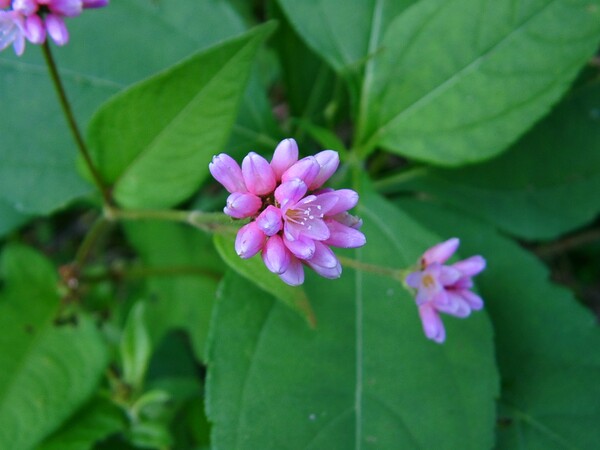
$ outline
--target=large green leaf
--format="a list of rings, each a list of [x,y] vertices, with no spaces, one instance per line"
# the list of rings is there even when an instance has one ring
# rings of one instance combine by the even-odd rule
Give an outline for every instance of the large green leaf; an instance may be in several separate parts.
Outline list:
[[[18,212],[11,204],[4,200],[5,199],[0,198],[0,237],[3,236],[24,223],[30,218],[28,215]]]
[[[98,106],[109,97],[125,87],[175,63],[193,52],[244,31],[246,25],[229,3],[218,0],[159,2],[144,0],[119,0],[100,10],[88,10],[79,17],[68,22],[71,38],[68,45],[53,51],[82,130]],[[91,190],[75,171],[75,146],[60,110],[39,49],[30,44],[22,58],[15,57],[10,48],[0,54],[0,89],[3,107],[11,114],[5,114],[0,124],[0,196],[21,212],[46,213]],[[247,139],[248,120],[245,120],[243,138]],[[254,92],[254,104],[258,95],[264,97],[264,92]],[[269,109],[260,109],[259,114],[268,115]]]
[[[501,152],[545,113],[564,92],[585,61],[593,55],[600,39],[600,2],[596,0],[525,0],[518,2],[468,0],[423,0],[390,24],[382,43],[383,51],[375,58],[372,86],[368,86],[368,104],[364,114],[368,124],[360,133],[358,145],[366,152],[378,146],[405,156],[445,166],[454,166],[486,159]]]
[[[213,424],[212,442],[215,447],[231,449],[272,449],[291,448],[330,449],[366,448],[389,449],[476,449],[491,448],[493,439],[494,401],[498,388],[494,365],[490,326],[485,314],[477,313],[467,320],[447,319],[448,339],[444,345],[435,344],[424,337],[414,301],[397,280],[346,268],[340,280],[327,280],[312,274],[307,277],[306,289],[318,319],[317,329],[310,329],[289,310],[244,279],[230,275],[226,277],[211,328],[208,361],[207,405],[209,418]],[[404,267],[412,264],[423,250],[438,239],[385,202],[372,195],[363,195],[361,211],[368,242],[363,249],[346,253],[366,263]]]
[[[489,226],[463,214],[417,202],[401,202],[402,207],[446,236],[455,235],[462,238],[461,250],[468,254],[482,254],[487,259],[488,268],[477,280],[495,329],[497,358],[502,378],[502,391],[498,432],[498,448],[509,450],[594,449],[600,441],[600,401],[600,329],[594,316],[579,304],[568,291],[549,282],[547,269],[534,257],[515,243],[497,233]]]
[[[57,280],[52,266],[34,251],[23,247],[9,246],[3,253],[3,273],[6,286],[0,301],[0,378],[0,447],[13,450],[30,449],[55,430],[78,408],[91,396],[107,364],[107,351],[101,336],[93,322],[84,316],[78,316],[73,321],[62,324],[55,323],[60,301],[57,292]]]
[[[336,0],[306,0],[302,1],[288,0],[277,0],[299,34],[314,51],[319,54],[337,71],[341,73],[354,70],[358,68],[379,49],[378,44],[388,23],[416,0],[352,0],[341,3]]]
[[[211,155],[225,144],[231,130],[256,52],[268,33],[273,29],[273,24],[267,24],[198,54],[167,70],[124,91],[105,104],[92,119],[89,130],[89,142],[93,158],[105,180],[113,185],[113,194],[120,204],[129,207],[168,207],[180,202],[196,190],[208,173],[208,163]]]
[[[196,229],[178,224],[159,222],[136,222],[127,224],[126,230],[128,238],[139,253],[145,268],[158,271],[156,276],[147,278],[147,296],[149,300],[146,305],[145,317],[155,346],[161,341],[167,331],[175,328],[184,329],[189,333],[195,354],[200,360],[203,353],[218,282],[225,268],[221,260],[215,251],[210,237]]]
[[[600,210],[600,201],[595,193],[600,191],[600,116],[596,115],[600,107],[600,84],[577,91],[506,153],[488,162],[467,168],[455,169],[428,169],[415,172],[416,177],[410,178],[403,174],[397,175],[397,182],[393,176],[381,183],[382,188],[388,190],[414,190],[427,193],[442,202],[456,207],[486,220],[506,231],[527,239],[546,239],[555,237],[592,220]]]
[[[303,317],[309,325],[314,327],[316,323],[314,313],[304,291],[301,287],[294,287],[286,284],[266,268],[259,256],[254,257],[246,260],[241,259],[236,253],[234,247],[235,236],[217,234],[214,238],[214,242],[217,250],[222,258],[232,269],[258,286],[266,292],[274,296]]]

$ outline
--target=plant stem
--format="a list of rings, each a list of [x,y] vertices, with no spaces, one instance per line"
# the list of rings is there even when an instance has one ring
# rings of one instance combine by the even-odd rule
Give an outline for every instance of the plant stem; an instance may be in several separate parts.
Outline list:
[[[104,203],[108,205],[112,205],[112,200],[108,189],[96,168],[92,160],[89,152],[78,126],[59,74],[57,67],[50,48],[49,40],[47,39],[42,46],[44,57],[55,89],[59,98],[60,104],[76,144],[79,152],[83,158],[87,168],[91,174],[94,182],[101,193]]]
[[[202,230],[213,233],[227,233],[236,232],[238,228],[231,225],[232,219],[224,214],[220,213],[211,213],[199,211],[163,210],[125,210],[107,206],[105,209],[105,218],[110,221],[115,221],[122,220],[127,221],[150,220],[157,220],[175,222],[186,223]]]
[[[339,261],[344,265],[358,270],[392,278],[398,280],[402,281],[407,270],[389,268],[362,262],[354,259],[341,256],[338,256]]]

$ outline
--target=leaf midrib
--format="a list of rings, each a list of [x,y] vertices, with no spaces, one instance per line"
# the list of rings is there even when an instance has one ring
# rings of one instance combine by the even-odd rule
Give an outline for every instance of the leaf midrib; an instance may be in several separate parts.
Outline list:
[[[458,70],[451,76],[430,90],[421,97],[413,102],[404,109],[389,119],[384,122],[375,130],[367,141],[371,142],[379,140],[385,133],[388,127],[419,108],[422,104],[426,104],[455,84],[455,82],[473,70],[486,58],[515,34],[520,33],[527,24],[552,5],[557,0],[550,0],[541,8],[537,10],[523,20],[518,27],[514,28],[508,33],[503,36],[494,44],[484,51],[476,58]]]
[[[187,111],[196,105],[198,98],[202,96],[206,89],[222,72],[226,70],[237,57],[254,39],[250,39],[236,51],[230,59],[214,73],[190,100],[159,133],[158,132],[143,150],[139,153],[136,156],[120,175],[116,178],[113,184],[116,188],[121,181],[134,169],[138,162],[145,158],[148,153],[150,153],[162,136],[169,132],[170,129],[180,123],[185,117]]]

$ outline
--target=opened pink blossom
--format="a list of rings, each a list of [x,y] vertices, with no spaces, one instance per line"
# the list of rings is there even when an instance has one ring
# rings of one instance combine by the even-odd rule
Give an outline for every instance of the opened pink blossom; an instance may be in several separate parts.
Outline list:
[[[364,234],[358,230],[363,221],[347,212],[358,203],[358,195],[354,190],[322,188],[323,184],[331,177],[339,165],[339,155],[334,150],[327,150],[298,160],[298,148],[294,139],[285,139],[277,146],[270,162],[253,151],[245,157],[240,167],[230,156],[223,154],[215,156],[209,166],[210,172],[231,194],[224,209],[225,213],[236,219],[251,219],[238,232],[235,245],[237,254],[243,258],[249,258],[260,252],[266,267],[289,285],[301,285],[304,280],[304,266],[308,266],[325,278],[338,278],[342,271],[341,265],[330,247],[355,248],[364,245],[366,241]]]

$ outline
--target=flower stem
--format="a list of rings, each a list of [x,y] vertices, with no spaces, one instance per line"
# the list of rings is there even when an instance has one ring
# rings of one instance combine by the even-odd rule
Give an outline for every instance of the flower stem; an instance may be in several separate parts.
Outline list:
[[[155,220],[186,223],[202,230],[212,233],[229,233],[237,231],[237,227],[231,225],[232,219],[224,214],[198,211],[164,210],[125,210],[109,206],[105,206],[105,218],[110,221],[117,221],[121,220],[126,221],[151,220]]]
[[[88,232],[77,250],[75,258],[75,263],[77,267],[82,268],[87,262],[100,238],[105,233],[111,224],[103,217],[98,217]]]
[[[338,256],[339,261],[344,265],[365,272],[376,274],[382,276],[386,276],[398,280],[402,281],[407,273],[407,270],[390,268],[371,264],[362,262],[354,259],[341,256]]]
[[[58,69],[50,48],[49,40],[47,39],[42,46],[44,57],[55,89],[59,98],[60,104],[76,144],[79,152],[83,158],[88,170],[91,173],[93,180],[101,194],[105,204],[112,205],[112,199],[108,188],[102,179],[92,160],[89,152],[78,126],[59,74]]]

